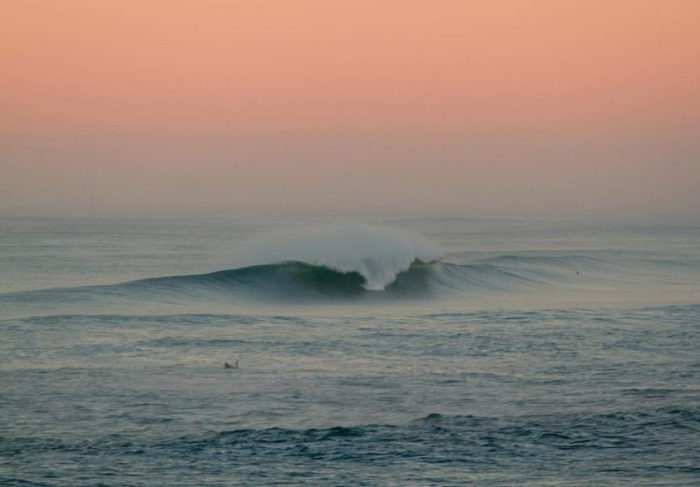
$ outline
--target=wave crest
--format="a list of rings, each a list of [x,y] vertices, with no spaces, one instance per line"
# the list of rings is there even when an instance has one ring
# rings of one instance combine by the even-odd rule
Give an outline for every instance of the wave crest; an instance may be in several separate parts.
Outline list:
[[[359,274],[363,279],[362,287],[368,290],[382,291],[395,281],[399,274],[407,271],[415,263],[428,263],[439,260],[444,256],[444,252],[440,246],[427,238],[409,231],[366,224],[336,224],[276,232],[254,242],[250,242],[239,251],[239,256],[247,266],[254,266],[296,262],[326,268],[345,274]]]

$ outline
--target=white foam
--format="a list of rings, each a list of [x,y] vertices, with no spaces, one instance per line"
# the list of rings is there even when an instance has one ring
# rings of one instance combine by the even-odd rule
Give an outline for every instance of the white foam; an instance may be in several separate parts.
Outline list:
[[[366,281],[365,288],[369,290],[383,290],[396,279],[397,275],[407,270],[414,261],[430,262],[440,259],[445,254],[440,246],[426,237],[405,230],[361,223],[337,223],[328,225],[274,232],[260,239],[248,243],[240,250],[239,257],[249,265],[270,264],[291,261],[300,261],[308,264],[324,266],[343,273],[356,272],[362,275]]]

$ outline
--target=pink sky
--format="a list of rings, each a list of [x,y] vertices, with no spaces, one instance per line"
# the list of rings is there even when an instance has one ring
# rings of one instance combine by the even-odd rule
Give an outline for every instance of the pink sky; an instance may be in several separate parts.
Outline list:
[[[699,214],[700,203],[700,2],[693,0],[330,0],[65,0],[60,2],[9,0],[0,5],[0,214],[123,213],[223,214],[254,211],[388,211],[481,214]]]

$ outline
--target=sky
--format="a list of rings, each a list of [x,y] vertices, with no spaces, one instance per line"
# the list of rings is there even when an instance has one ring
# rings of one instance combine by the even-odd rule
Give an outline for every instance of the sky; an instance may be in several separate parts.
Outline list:
[[[5,0],[0,3],[0,215],[165,215],[208,216],[318,212],[346,214],[437,214],[499,216],[700,216],[700,0],[215,0]]]

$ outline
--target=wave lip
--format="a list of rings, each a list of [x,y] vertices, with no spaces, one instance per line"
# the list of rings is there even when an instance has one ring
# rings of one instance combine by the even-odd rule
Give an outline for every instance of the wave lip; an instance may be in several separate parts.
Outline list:
[[[414,263],[429,263],[439,260],[444,256],[444,252],[440,246],[423,236],[404,230],[357,223],[337,224],[276,232],[243,247],[239,252],[247,266],[253,266],[290,263],[326,268],[347,275],[357,274],[363,278],[362,287],[367,290],[376,291],[384,290],[397,279],[398,275],[409,270]]]
[[[34,311],[38,304],[48,308],[63,307],[69,303],[78,304],[83,309],[87,306],[99,306],[103,303],[180,303],[184,300],[228,302],[238,299],[270,299],[287,301],[365,299],[421,299],[471,294],[506,293],[546,286],[567,284],[572,271],[528,266],[512,266],[480,261],[467,264],[457,264],[436,260],[425,262],[418,259],[405,263],[401,258],[414,255],[408,253],[400,258],[384,260],[360,259],[354,262],[337,259],[330,265],[306,263],[298,260],[246,266],[204,274],[182,275],[151,278],[117,284],[40,290],[0,294],[0,304],[27,305]]]

